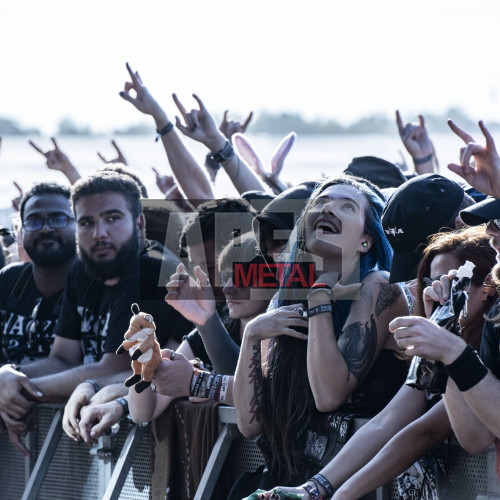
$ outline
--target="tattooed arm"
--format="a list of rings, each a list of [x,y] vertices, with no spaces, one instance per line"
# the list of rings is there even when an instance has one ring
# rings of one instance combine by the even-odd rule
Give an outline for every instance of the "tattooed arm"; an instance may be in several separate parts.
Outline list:
[[[237,421],[239,430],[245,437],[250,438],[257,435],[261,432],[260,411],[262,376],[260,340],[251,340],[248,335],[244,335],[241,346],[239,359],[234,378],[233,393],[233,400],[237,415]]]
[[[390,320],[407,312],[406,302],[399,285],[389,285],[383,272],[370,273],[363,281],[358,300],[352,302],[351,309],[338,342],[335,335],[331,314],[320,314],[309,318],[309,334],[307,358],[307,364],[309,380],[318,410],[323,412],[332,411],[341,406],[357,387],[369,371],[382,348],[396,348],[391,336],[390,340],[388,326]],[[314,293],[308,303],[308,308],[328,303],[329,299],[327,293]]]

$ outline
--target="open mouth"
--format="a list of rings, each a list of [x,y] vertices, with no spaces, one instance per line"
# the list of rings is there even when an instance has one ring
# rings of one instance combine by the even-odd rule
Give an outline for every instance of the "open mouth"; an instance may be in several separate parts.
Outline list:
[[[323,233],[334,234],[338,234],[341,232],[339,227],[333,223],[329,221],[322,219],[318,219],[314,225],[314,230],[317,231],[322,231]]]

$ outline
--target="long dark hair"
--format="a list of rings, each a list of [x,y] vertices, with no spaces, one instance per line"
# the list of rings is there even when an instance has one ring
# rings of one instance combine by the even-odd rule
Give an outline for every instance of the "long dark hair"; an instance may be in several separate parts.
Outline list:
[[[272,469],[283,481],[288,481],[299,473],[301,460],[296,441],[298,431],[312,416],[317,411],[307,375],[307,347],[305,341],[284,335],[274,339],[263,378],[261,416],[264,433],[269,441],[272,452]],[[365,224],[364,231],[373,238],[373,244],[369,251],[360,257],[360,278],[363,279],[370,270],[389,270],[392,258],[392,250],[384,234],[381,223],[381,216],[384,205],[383,197],[378,189],[368,181],[350,176],[341,176],[325,180],[314,191],[297,222],[284,254],[285,262],[302,262],[307,256],[305,245],[305,218],[315,199],[328,187],[338,184],[352,186],[363,194],[368,202],[365,213]],[[289,304],[290,292],[281,288],[278,294],[278,306]],[[289,279],[285,272],[285,280]]]

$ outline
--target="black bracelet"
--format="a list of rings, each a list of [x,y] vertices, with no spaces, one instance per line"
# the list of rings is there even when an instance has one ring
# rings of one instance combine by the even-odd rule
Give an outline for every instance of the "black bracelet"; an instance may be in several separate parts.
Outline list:
[[[232,146],[230,141],[227,141],[223,149],[212,155],[213,160],[219,163],[223,162],[231,158],[234,154],[234,150]]]
[[[335,490],[332,485],[327,478],[322,475],[322,474],[319,473],[312,477],[310,481],[311,481],[320,485],[323,487],[329,497],[333,496],[335,492]]]
[[[129,408],[127,399],[123,397],[121,397],[114,400],[120,404],[123,410],[124,414],[125,417],[129,415]]]
[[[96,381],[92,379],[88,379],[83,382],[91,384],[94,388],[96,393],[99,392],[100,388]]]
[[[160,130],[156,129],[157,135],[154,142],[156,142],[163,136],[167,134],[172,130],[174,126],[172,122],[168,122],[166,126]]]
[[[306,317],[309,318],[314,316],[317,315],[325,313],[331,313],[333,312],[333,308],[331,304],[323,304],[307,309],[306,313]]]
[[[461,392],[467,391],[482,380],[487,375],[488,370],[479,357],[476,351],[471,346],[467,345],[465,349],[457,359],[450,364],[445,366],[446,371],[456,384],[458,388]]]
[[[433,153],[432,153],[427,156],[422,158],[417,159],[413,159],[415,165],[418,165],[426,163],[432,159],[434,155]]]

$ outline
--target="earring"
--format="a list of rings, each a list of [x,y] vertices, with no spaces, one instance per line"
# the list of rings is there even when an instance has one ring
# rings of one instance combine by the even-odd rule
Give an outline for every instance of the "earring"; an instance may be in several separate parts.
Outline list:
[[[363,243],[362,241],[362,245],[364,248],[368,247],[368,243],[369,242],[365,241]]]

